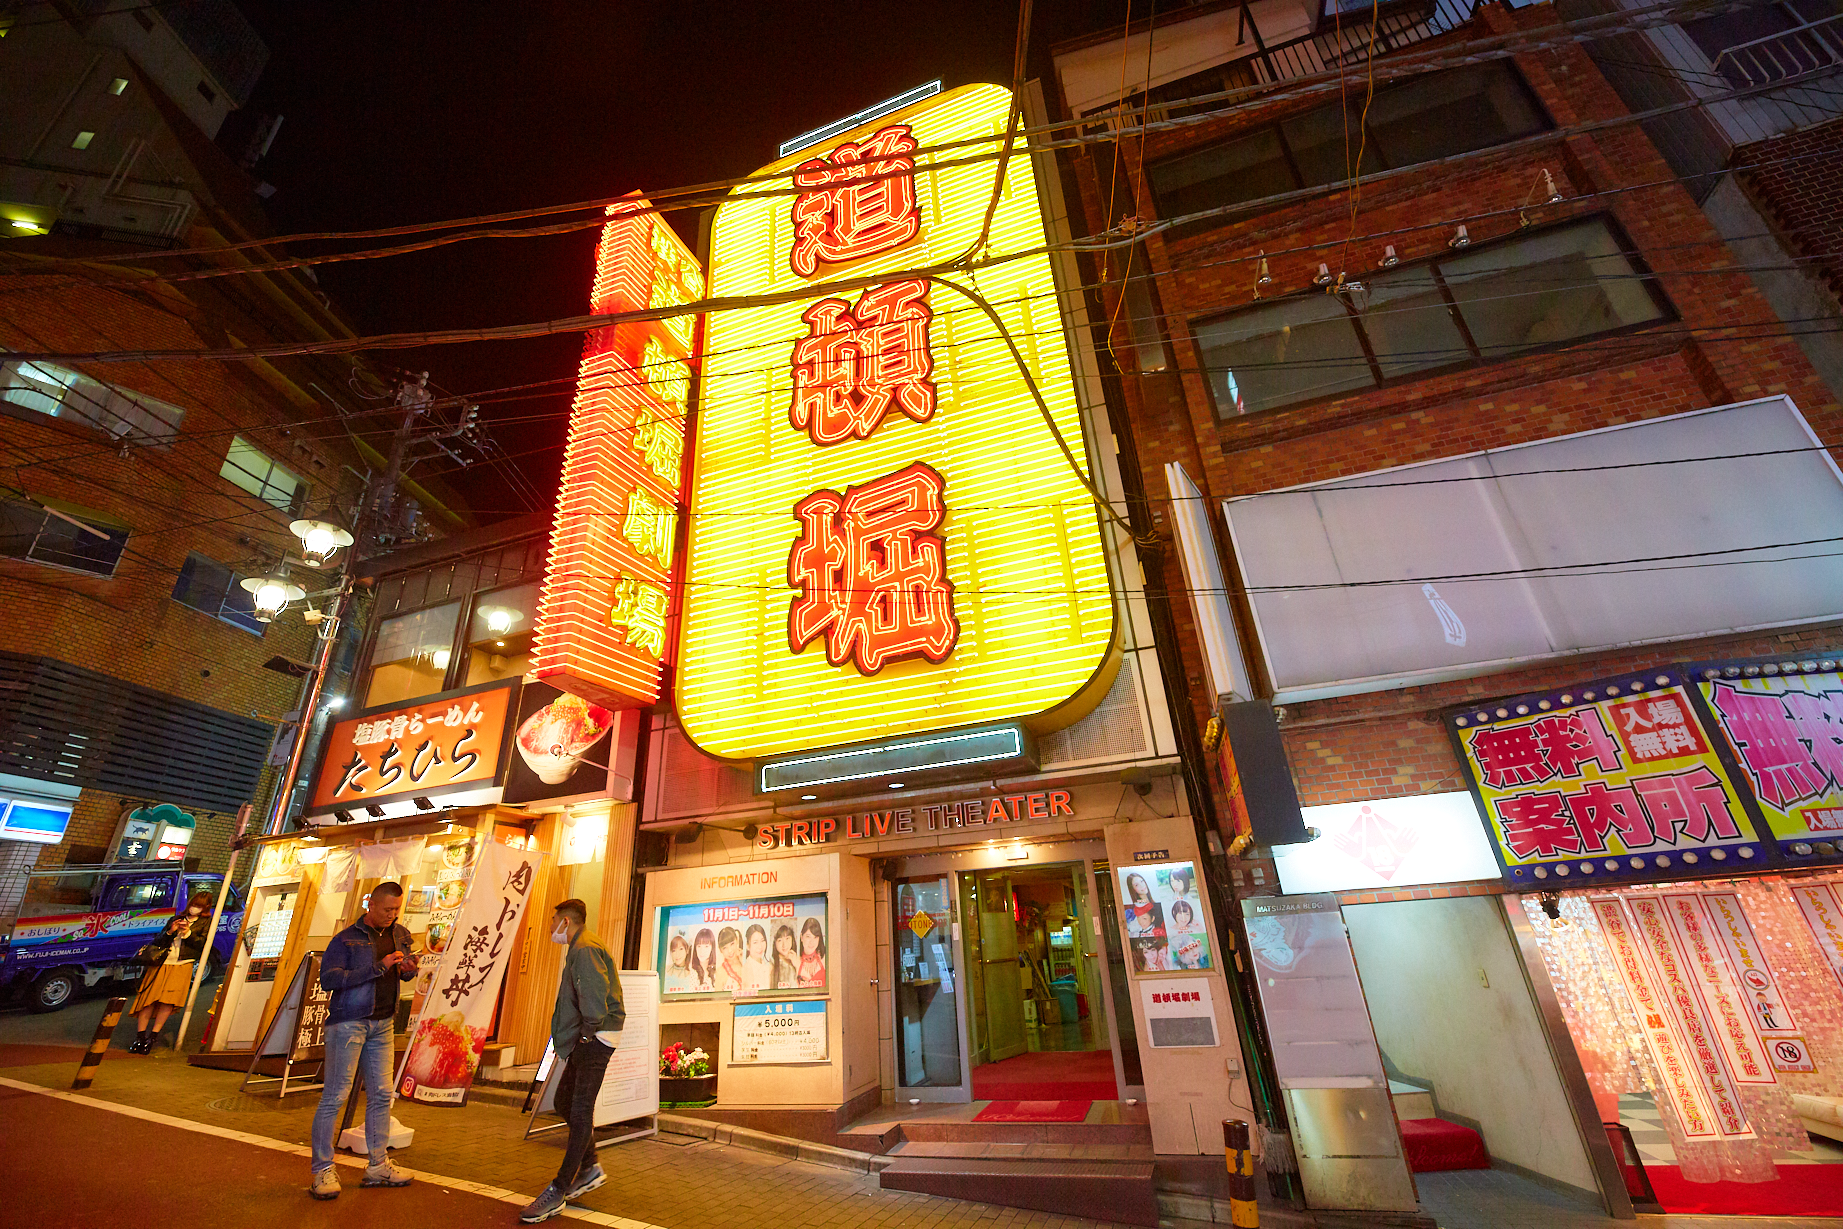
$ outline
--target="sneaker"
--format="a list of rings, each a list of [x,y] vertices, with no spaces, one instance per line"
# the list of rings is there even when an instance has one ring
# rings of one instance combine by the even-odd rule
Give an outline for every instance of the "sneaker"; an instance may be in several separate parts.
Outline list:
[[[563,1211],[567,1201],[566,1194],[553,1182],[546,1187],[542,1193],[521,1211],[519,1218],[520,1224],[535,1224],[556,1216]]]
[[[341,1194],[341,1187],[334,1168],[330,1166],[314,1173],[309,1192],[315,1200],[333,1200]]]
[[[600,1164],[594,1164],[587,1170],[581,1173],[575,1185],[567,1192],[566,1200],[573,1200],[606,1184],[607,1176]]]
[[[387,1159],[384,1163],[367,1166],[361,1185],[365,1187],[402,1187],[411,1184],[412,1179],[409,1173],[396,1166]]]

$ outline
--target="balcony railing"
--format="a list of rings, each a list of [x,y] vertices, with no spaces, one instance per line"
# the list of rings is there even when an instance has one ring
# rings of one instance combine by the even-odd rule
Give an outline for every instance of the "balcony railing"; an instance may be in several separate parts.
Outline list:
[[[1363,64],[1376,57],[1392,53],[1461,28],[1471,21],[1480,0],[1422,0],[1381,11],[1372,26],[1368,13],[1350,13],[1339,27],[1270,45],[1264,42],[1246,4],[1241,5],[1241,37],[1250,39],[1231,50],[1239,53],[1224,62],[1129,97],[1122,106],[1098,108],[1084,118],[1115,129],[1136,127],[1140,122],[1157,122],[1195,112],[1212,104],[1189,104],[1189,99],[1230,90],[1265,86]]]
[[[1714,59],[1713,68],[1738,89],[1761,85],[1843,65],[1843,14],[1814,21],[1808,21],[1792,29],[1729,47]]]

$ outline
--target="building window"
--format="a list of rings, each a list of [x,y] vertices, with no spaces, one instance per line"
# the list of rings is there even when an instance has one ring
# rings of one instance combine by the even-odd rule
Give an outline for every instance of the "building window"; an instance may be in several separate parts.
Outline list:
[[[1349,160],[1362,148],[1362,174],[1371,174],[1495,146],[1543,131],[1551,126],[1528,89],[1508,63],[1494,62],[1427,75],[1377,90],[1364,121],[1361,108],[1341,99],[1237,138],[1148,165],[1147,172],[1161,217],[1171,218],[1293,191],[1343,183],[1350,175]],[[1176,229],[1179,234],[1220,224],[1219,219],[1203,219]]]
[[[78,133],[72,143],[71,148],[75,150],[88,150],[96,134],[92,131],[85,130]]]
[[[67,368],[44,362],[0,361],[0,403],[67,421],[79,422],[115,438],[162,446],[169,446],[176,437],[186,412],[178,407],[107,385]]]
[[[464,685],[472,685],[521,676],[529,672],[540,586],[532,583],[481,594],[476,598],[468,635],[468,662]]]
[[[1227,418],[1367,388],[1421,372],[1494,361],[1536,349],[1633,328],[1666,318],[1667,307],[1652,281],[1623,253],[1621,242],[1605,220],[1596,219],[1518,236],[1508,241],[1365,277],[1366,296],[1303,294],[1199,325],[1195,332],[1220,416]]]
[[[118,77],[113,79],[110,85],[109,90],[110,94],[117,96],[124,95],[129,83],[127,79]]]
[[[126,547],[130,528],[100,514],[68,504],[56,508],[12,501],[0,501],[0,555],[104,577],[112,576]]]
[[[203,554],[191,552],[183,565],[171,597],[181,604],[260,636],[264,634],[265,625],[255,618],[254,595],[242,588],[243,575]]]
[[[371,672],[365,700],[366,707],[412,699],[444,690],[462,603],[456,601],[384,620],[380,622],[371,656]]]
[[[1843,15],[1831,0],[1788,0],[1747,7],[1681,24],[1681,28],[1702,51],[1715,69],[1730,85],[1742,88],[1797,76],[1843,63]]]
[[[216,91],[207,83],[201,80],[197,85],[197,91],[204,100],[209,103],[215,103],[217,96]]]
[[[300,509],[306,493],[305,483],[300,477],[277,462],[242,436],[234,436],[221,472],[222,477],[281,511],[293,513]]]

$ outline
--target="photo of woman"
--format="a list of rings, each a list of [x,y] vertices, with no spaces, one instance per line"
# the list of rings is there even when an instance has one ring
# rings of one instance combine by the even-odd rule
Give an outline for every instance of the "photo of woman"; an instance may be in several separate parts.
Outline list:
[[[1194,909],[1188,901],[1180,899],[1173,902],[1169,908],[1167,928],[1171,935],[1196,933],[1198,929],[1196,922]]]
[[[1137,872],[1125,873],[1126,900],[1123,909],[1128,936],[1134,939],[1164,936],[1165,931],[1163,909],[1153,898],[1145,876]]]
[[[825,968],[826,946],[822,925],[817,918],[808,918],[802,925],[800,933],[800,956],[797,985],[804,988],[823,988],[826,983],[826,972]]]
[[[674,934],[670,939],[667,964],[663,974],[663,988],[665,993],[682,993],[694,991],[697,987],[696,975],[690,967],[691,950],[688,942],[682,934]]]
[[[774,950],[771,989],[795,988],[798,984],[797,940],[792,926],[782,925],[776,928],[774,938]]]
[[[1161,937],[1134,938],[1132,945],[1136,971],[1145,973],[1170,971],[1172,967],[1169,960],[1166,941]]]
[[[695,979],[695,991],[708,992],[715,988],[716,962],[716,935],[710,928],[704,928],[698,932],[694,940],[691,966]]]
[[[713,987],[719,991],[739,992],[743,985],[742,952],[742,937],[740,932],[733,927],[725,926],[718,933],[717,939],[719,958]]]
[[[742,992],[748,994],[758,994],[770,988],[771,968],[768,958],[768,939],[766,930],[761,924],[750,924],[745,933],[746,950],[742,963]]]

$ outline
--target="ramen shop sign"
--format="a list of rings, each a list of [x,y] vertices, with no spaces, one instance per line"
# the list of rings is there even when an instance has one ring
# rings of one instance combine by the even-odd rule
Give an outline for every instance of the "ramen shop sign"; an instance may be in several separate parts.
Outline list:
[[[710,293],[717,298],[788,294],[786,301],[713,313],[706,322],[704,368],[693,468],[677,699],[684,732],[708,754],[740,760],[853,742],[869,727],[894,736],[997,719],[1023,719],[1047,728],[1105,681],[1114,641],[1114,612],[1096,511],[1029,391],[1034,378],[1060,434],[1081,457],[1083,433],[1052,269],[1046,256],[1018,257],[946,279],[912,272],[954,260],[976,245],[993,196],[1000,144],[981,145],[993,158],[936,169],[934,146],[1004,134],[1012,97],[998,86],[968,86],[912,106],[767,167],[719,208],[711,226]],[[1041,248],[1046,239],[1029,155],[1010,157],[983,256],[998,257]],[[990,319],[956,285],[991,301],[1025,358],[1021,369]],[[964,146],[939,158],[964,161]]]
[[[306,814],[360,810],[419,797],[425,799],[493,789],[500,784],[506,758],[507,732],[519,681],[512,680],[430,696],[414,703],[370,709],[334,724],[328,732],[326,748],[313,782]]]

